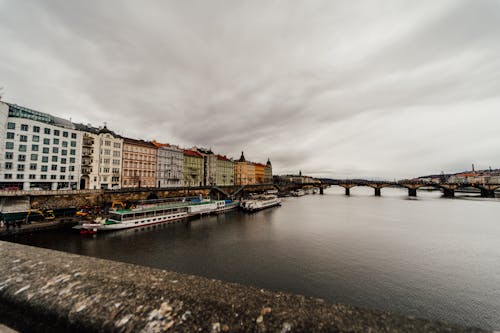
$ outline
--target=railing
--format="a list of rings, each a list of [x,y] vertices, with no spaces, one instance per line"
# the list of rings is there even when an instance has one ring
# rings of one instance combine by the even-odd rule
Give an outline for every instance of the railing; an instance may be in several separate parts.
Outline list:
[[[99,193],[104,191],[100,189],[87,189],[85,190],[0,190],[0,197],[5,196],[19,196],[34,195],[38,196],[47,195],[63,195],[80,194],[84,194]]]

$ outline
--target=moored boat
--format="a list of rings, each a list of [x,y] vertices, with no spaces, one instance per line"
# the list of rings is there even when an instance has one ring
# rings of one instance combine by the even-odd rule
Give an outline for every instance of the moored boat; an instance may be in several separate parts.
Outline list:
[[[259,196],[255,196],[249,199],[242,200],[241,204],[241,208],[246,211],[252,212],[275,206],[281,205],[281,200],[275,195],[261,195]]]

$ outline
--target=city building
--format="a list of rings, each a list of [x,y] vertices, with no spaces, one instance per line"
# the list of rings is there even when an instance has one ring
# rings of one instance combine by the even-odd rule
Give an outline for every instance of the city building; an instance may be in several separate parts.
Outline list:
[[[253,163],[254,165],[254,169],[255,175],[254,179],[256,184],[263,184],[264,182],[265,174],[265,170],[266,166],[264,164],[258,163]]]
[[[243,151],[239,160],[235,161],[234,165],[234,169],[235,185],[242,185],[255,184],[255,168],[253,163],[246,161]]]
[[[183,172],[183,181],[184,185],[189,187],[194,186],[203,186],[204,168],[204,159],[202,155],[198,152],[193,150],[183,150],[184,157]]]
[[[101,128],[96,128],[89,125],[75,124],[75,127],[82,132],[83,136],[82,149],[80,189],[117,189],[121,186],[122,152],[123,139],[105,126]]]
[[[156,187],[157,159],[157,148],[153,143],[142,140],[138,140],[129,138],[123,138],[122,165],[122,177],[121,188]]]
[[[163,188],[164,187],[179,187],[183,186],[183,177],[184,155],[183,150],[178,147],[173,145],[160,143],[152,140],[152,144],[157,147],[157,187]]]
[[[268,158],[264,172],[264,183],[269,184],[273,182],[272,169],[272,165],[269,158]]]
[[[82,147],[82,133],[75,129],[74,124],[67,120],[20,106],[0,101],[0,146],[2,150],[0,154],[0,188],[15,188],[27,190],[34,189],[78,189],[79,185]]]
[[[235,169],[233,161],[225,156],[220,155],[216,155],[217,160],[216,161],[216,185],[227,186],[234,185],[234,173]]]
[[[203,171],[203,186],[215,185],[216,181],[216,177],[217,159],[216,155],[209,149],[194,147],[192,150],[196,151],[202,155],[204,160]]]

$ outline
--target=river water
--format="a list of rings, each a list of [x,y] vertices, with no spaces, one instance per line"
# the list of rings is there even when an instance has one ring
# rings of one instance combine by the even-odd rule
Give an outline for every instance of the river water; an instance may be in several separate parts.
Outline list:
[[[251,214],[236,211],[217,216],[211,216],[175,224],[128,230],[92,236],[81,236],[70,231],[53,231],[16,237],[16,242],[86,255],[193,274],[275,290],[287,291],[368,308],[387,310],[402,314],[492,329],[500,329],[500,200],[462,196],[452,199],[441,198],[440,193],[419,191],[417,198],[408,198],[406,190],[382,189],[382,197],[373,197],[373,189],[352,188],[350,197],[344,197],[342,188],[330,188],[322,195],[311,195],[298,198],[285,198],[282,206]]]

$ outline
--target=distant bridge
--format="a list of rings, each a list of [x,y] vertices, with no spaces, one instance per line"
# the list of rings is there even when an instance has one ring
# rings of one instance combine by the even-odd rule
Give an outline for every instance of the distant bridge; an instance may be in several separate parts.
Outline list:
[[[445,197],[454,197],[456,190],[471,188],[479,189],[482,197],[495,197],[495,190],[500,189],[500,183],[494,183],[450,182],[439,182],[441,183],[417,180],[407,180],[391,181],[377,180],[355,179],[346,179],[342,180],[336,179],[323,179],[322,184],[335,185],[345,188],[345,195],[350,195],[350,189],[357,186],[364,186],[373,188],[375,192],[375,196],[381,196],[381,189],[385,187],[398,187],[408,189],[408,195],[414,197],[417,195],[417,190],[423,188],[433,188],[442,190]]]

